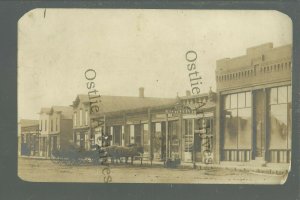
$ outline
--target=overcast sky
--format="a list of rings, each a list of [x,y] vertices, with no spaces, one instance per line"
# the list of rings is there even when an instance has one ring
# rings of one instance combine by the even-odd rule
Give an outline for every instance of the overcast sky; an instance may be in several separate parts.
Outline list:
[[[49,107],[53,105],[71,105],[77,94],[87,94],[86,81],[84,74],[85,70],[91,68],[97,72],[95,87],[101,95],[138,96],[138,87],[145,87],[145,97],[169,97],[184,96],[186,90],[191,90],[185,55],[187,51],[194,50],[198,55],[196,66],[197,70],[202,77],[201,93],[208,91],[210,86],[215,91],[215,76],[216,60],[228,57],[244,56],[246,48],[273,41],[274,47],[292,43],[292,24],[289,18],[285,15],[276,11],[241,11],[185,10],[111,10],[89,9],[36,9],[26,13],[18,22],[18,113],[19,119],[38,119],[38,113],[41,107]]]

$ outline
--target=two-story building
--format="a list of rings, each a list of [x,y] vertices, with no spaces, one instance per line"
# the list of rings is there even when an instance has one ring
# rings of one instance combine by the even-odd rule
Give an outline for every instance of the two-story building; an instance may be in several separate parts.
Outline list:
[[[39,129],[39,156],[47,157],[51,157],[52,152],[58,150],[62,150],[68,147],[68,144],[72,143],[72,115],[73,111],[72,107],[64,106],[53,106],[50,108],[42,108],[40,112]]]
[[[266,163],[289,163],[291,159],[291,148],[292,98],[291,78],[292,66],[292,45],[287,45],[274,48],[272,43],[268,43],[259,46],[248,48],[246,54],[242,56],[234,58],[227,58],[217,61],[216,75],[217,89],[217,99],[218,99],[216,116],[217,142],[219,161],[228,161]]]
[[[72,105],[73,109],[72,119],[73,121],[73,125],[72,130],[73,128],[73,142],[79,146],[80,148],[88,150],[94,142],[94,138],[91,137],[90,118],[90,111],[91,113],[89,97],[88,95],[77,95],[76,99],[74,100]]]

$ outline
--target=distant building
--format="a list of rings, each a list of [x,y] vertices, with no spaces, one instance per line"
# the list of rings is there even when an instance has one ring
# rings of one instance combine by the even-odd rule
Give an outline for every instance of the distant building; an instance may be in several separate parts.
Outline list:
[[[47,158],[52,156],[53,151],[62,150],[68,147],[72,142],[72,107],[60,106],[53,106],[50,108],[41,108],[39,120],[20,120],[19,124],[19,155],[28,156],[43,157]]]
[[[72,143],[72,115],[73,111],[72,107],[64,106],[53,106],[50,108],[41,108],[40,114],[39,127],[39,148],[38,152],[39,152],[37,156],[50,157],[53,151],[58,150],[62,150],[68,146],[68,144]]]
[[[73,138],[73,142],[82,149],[90,149],[90,146],[95,143],[95,142],[94,138],[91,138],[90,117],[90,104],[88,95],[77,95],[76,99],[74,100],[72,105],[73,109],[72,117],[73,123],[72,132]]]
[[[21,119],[19,123],[18,124],[18,155],[27,156],[33,155],[37,152],[35,152],[36,146],[35,138],[38,133],[39,123],[39,121],[37,120]]]
[[[217,61],[216,75],[218,103],[216,116],[218,137],[216,140],[220,157],[217,158],[218,161],[225,161],[254,162],[262,164],[266,162],[277,163],[289,163],[291,159],[291,138],[292,132],[291,126],[292,106],[291,102],[292,98],[291,78],[292,66],[292,45],[287,45],[274,48],[272,43],[268,43],[259,46],[248,48],[246,55],[230,59],[228,58]]]

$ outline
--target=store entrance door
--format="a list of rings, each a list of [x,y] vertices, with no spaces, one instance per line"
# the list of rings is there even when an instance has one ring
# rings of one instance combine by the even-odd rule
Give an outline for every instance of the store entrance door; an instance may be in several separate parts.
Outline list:
[[[213,132],[213,117],[205,117],[198,120],[199,124],[199,131],[195,131],[195,139],[196,161],[198,161],[206,163],[212,163],[212,156]]]

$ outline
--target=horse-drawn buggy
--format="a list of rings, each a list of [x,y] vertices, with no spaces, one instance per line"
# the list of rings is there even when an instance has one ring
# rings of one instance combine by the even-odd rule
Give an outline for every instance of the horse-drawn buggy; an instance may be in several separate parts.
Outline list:
[[[112,146],[102,147],[96,144],[92,146],[90,150],[86,150],[78,147],[74,144],[70,144],[68,148],[61,150],[54,151],[52,154],[53,161],[60,164],[73,165],[77,165],[90,163],[95,164],[102,164],[106,163],[110,161],[112,164],[124,161],[128,164],[128,160],[130,157],[132,163],[135,158],[142,158],[144,152],[143,147],[133,144],[126,146]]]

